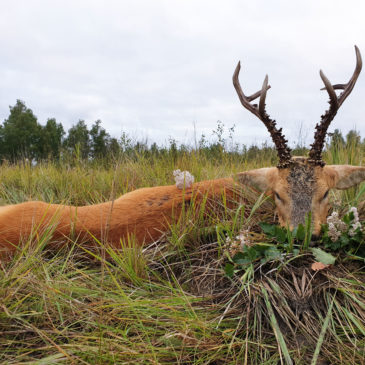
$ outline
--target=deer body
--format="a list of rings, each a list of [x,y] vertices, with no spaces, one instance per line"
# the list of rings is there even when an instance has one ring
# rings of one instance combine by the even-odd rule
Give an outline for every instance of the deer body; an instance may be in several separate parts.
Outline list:
[[[92,241],[94,237],[99,240],[105,240],[116,248],[120,246],[122,240],[126,240],[130,236],[134,236],[139,244],[151,242],[158,239],[168,228],[172,224],[178,220],[184,207],[192,203],[197,210],[203,201],[221,201],[224,197],[228,202],[233,198],[235,182],[230,178],[203,181],[195,184],[190,188],[182,190],[173,185],[139,189],[128,193],[113,201],[94,205],[77,207],[34,201],[13,205],[5,206],[0,208],[0,251],[6,254],[15,250],[21,241],[29,238],[33,233],[40,235],[48,229],[52,238],[51,242],[64,241],[68,237],[72,236],[80,241]],[[214,208],[207,203],[208,210]]]

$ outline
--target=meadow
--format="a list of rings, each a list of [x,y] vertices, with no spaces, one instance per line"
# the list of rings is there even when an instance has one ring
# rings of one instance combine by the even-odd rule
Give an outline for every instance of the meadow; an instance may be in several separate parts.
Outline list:
[[[187,212],[159,241],[142,248],[131,239],[117,252],[110,251],[104,242],[95,242],[109,253],[109,257],[79,246],[76,241],[57,251],[47,250],[48,233],[36,233],[11,262],[0,263],[0,363],[7,364],[277,364],[365,364],[365,261],[339,252],[334,266],[314,273],[310,264],[315,261],[311,252],[298,247],[297,253],[283,252],[265,261],[254,260],[229,278],[224,266],[231,261],[233,254],[227,246],[227,237],[234,237],[244,229],[252,242],[274,247],[276,242],[265,235],[259,227],[259,222],[275,223],[273,203],[269,197],[251,195],[246,203],[233,212],[223,207],[222,212],[206,221]],[[42,162],[33,167],[27,160],[14,164],[3,163],[0,168],[0,200],[2,205],[32,200],[82,205],[112,200],[125,193],[141,187],[174,184],[173,169],[189,170],[197,181],[230,176],[237,172],[276,164],[276,152],[271,148],[260,148],[245,154],[228,152],[218,148],[214,153],[200,149],[182,151],[171,148],[162,154],[149,154],[137,151],[133,156],[122,156],[106,161],[87,161],[74,157],[62,162]],[[365,220],[365,184],[351,190],[330,192],[334,209],[343,215],[351,206],[358,207],[361,222]],[[347,163],[358,165],[365,163],[364,146],[360,142],[328,147],[324,155],[326,163]]]

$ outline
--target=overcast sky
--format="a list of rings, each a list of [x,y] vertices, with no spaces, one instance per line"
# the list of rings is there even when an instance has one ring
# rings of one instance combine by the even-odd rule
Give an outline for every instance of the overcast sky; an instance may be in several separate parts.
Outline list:
[[[0,2],[0,122],[9,116],[9,106],[21,99],[32,109],[41,124],[53,117],[67,129],[82,118],[89,126],[98,118],[110,134],[119,138],[123,130],[136,137],[148,137],[149,141],[166,142],[170,137],[184,143],[194,142],[194,122],[198,139],[202,132],[209,138],[219,119],[228,128],[235,124],[235,141],[244,144],[259,143],[269,139],[268,133],[260,121],[241,106],[232,84],[232,74],[239,59],[242,63],[241,82],[244,92],[250,94],[260,89],[266,73],[272,86],[267,95],[267,111],[276,120],[292,143],[297,141],[301,125],[307,143],[311,143],[315,124],[328,106],[327,92],[318,90],[323,86],[319,74],[321,68],[332,83],[345,83],[350,78],[355,66],[354,44],[358,45],[365,58],[365,1],[309,0],[305,1],[183,0],[55,1],[15,0]],[[365,76],[363,71],[352,93],[341,108],[330,129],[340,128],[344,133],[355,127],[365,138]]]

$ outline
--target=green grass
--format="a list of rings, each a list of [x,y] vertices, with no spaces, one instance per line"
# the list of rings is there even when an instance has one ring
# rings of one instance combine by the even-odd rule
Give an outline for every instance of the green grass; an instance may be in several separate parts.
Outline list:
[[[92,254],[74,244],[55,252],[46,251],[47,235],[38,237],[35,246],[25,248],[9,263],[2,263],[0,273],[0,363],[9,364],[150,364],[274,364],[283,363],[308,364],[326,360],[331,364],[360,364],[365,362],[365,272],[360,263],[350,261],[341,263],[332,269],[314,274],[310,270],[311,254],[306,254],[260,265],[256,264],[231,279],[224,274],[224,266],[229,255],[225,246],[225,235],[234,237],[241,227],[250,230],[253,239],[263,242],[264,237],[256,226],[262,220],[273,222],[272,201],[254,201],[231,213],[225,207],[205,225],[188,210],[184,218],[171,228],[171,232],[154,244],[141,249],[131,238],[120,252],[109,252],[111,257],[107,260],[97,252]],[[0,169],[0,198],[2,204],[11,204],[29,200],[42,200],[56,203],[91,204],[108,200],[140,187],[173,184],[172,171],[177,168],[190,171],[197,181],[228,176],[238,171],[270,165],[275,156],[267,157],[267,151],[252,161],[243,160],[239,155],[223,153],[217,159],[195,152],[180,153],[176,156],[146,157],[142,155],[137,159],[126,159],[110,164],[77,162],[72,164],[47,163],[32,167],[28,164],[2,165]],[[346,210],[349,204],[356,204],[364,221],[364,184],[349,192],[333,192],[332,199],[338,208]],[[347,163],[347,155],[344,149],[326,152],[327,162]],[[365,162],[360,148],[351,154],[358,164]]]

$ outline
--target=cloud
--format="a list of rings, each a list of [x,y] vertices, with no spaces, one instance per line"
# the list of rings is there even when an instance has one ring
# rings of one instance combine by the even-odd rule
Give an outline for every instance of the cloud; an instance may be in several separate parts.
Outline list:
[[[241,58],[243,66],[240,77],[243,88],[249,93],[259,90],[266,73],[272,86],[267,96],[267,110],[278,122],[292,142],[296,139],[301,125],[310,140],[316,123],[327,107],[327,93],[318,90],[322,87],[318,72],[321,67],[333,83],[345,82],[350,78],[355,64],[354,43],[365,53],[363,12],[365,5],[360,1],[341,2],[336,0],[296,2],[290,1],[269,2],[262,0],[251,2],[233,0],[229,2],[180,0],[88,1],[29,1],[3,2],[0,8],[0,45],[2,52],[0,63],[0,119],[4,120],[9,114],[8,106],[20,98],[32,109],[42,123],[53,116],[67,128],[82,118],[90,124],[100,118],[104,127],[114,135],[119,136],[122,130],[148,137],[151,141],[164,142],[171,136],[182,143],[193,137],[195,122],[197,134],[204,133],[209,137],[219,119],[227,126],[236,125],[235,139],[241,143],[259,143],[270,138],[262,123],[240,105],[232,85],[231,78],[237,62]],[[345,132],[356,127],[365,137],[364,104],[361,97],[365,90],[365,82],[361,76],[352,94],[342,107],[330,128],[340,128]]]

